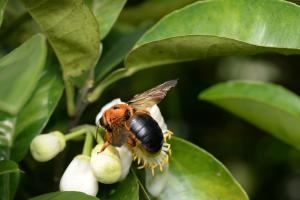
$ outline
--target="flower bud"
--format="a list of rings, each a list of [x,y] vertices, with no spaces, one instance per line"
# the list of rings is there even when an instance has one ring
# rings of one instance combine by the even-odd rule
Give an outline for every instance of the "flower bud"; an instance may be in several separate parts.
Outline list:
[[[163,171],[160,171],[157,167],[155,170],[155,176],[153,176],[151,169],[147,169],[145,170],[146,174],[145,179],[145,184],[146,188],[150,194],[154,197],[158,197],[162,192],[165,188],[168,182],[168,169],[169,165],[167,164],[166,164],[163,169]]]
[[[65,171],[60,181],[60,190],[63,191],[77,191],[85,193],[89,195],[91,195],[96,196],[96,195],[98,191],[98,184],[97,180],[92,171],[90,163],[90,157],[83,155],[77,155],[71,162]]]
[[[129,172],[133,158],[132,152],[127,145],[124,145],[120,147],[115,148],[118,150],[120,157],[121,161],[122,171],[121,175],[119,179],[119,181],[121,181],[125,179]]]
[[[45,162],[50,160],[56,156],[57,154],[63,150],[66,144],[64,136],[61,132],[57,131],[56,131],[46,134],[42,134],[35,137],[32,141],[30,146],[30,150],[32,155],[34,159],[40,162]]]
[[[91,159],[91,166],[94,173],[94,174],[99,182],[106,184],[110,184],[114,183],[118,181],[121,175],[122,171],[121,161],[119,155],[119,154],[115,147],[111,146],[107,147],[103,152],[99,153],[100,150],[103,144],[99,144],[95,146],[96,147],[92,150]]]

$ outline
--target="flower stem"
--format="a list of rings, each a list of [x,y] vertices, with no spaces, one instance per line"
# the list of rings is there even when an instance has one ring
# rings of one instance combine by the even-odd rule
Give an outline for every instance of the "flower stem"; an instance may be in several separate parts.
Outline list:
[[[85,142],[83,148],[82,154],[88,156],[90,156],[93,144],[93,136],[89,131],[86,135]]]
[[[85,129],[81,129],[67,134],[64,136],[66,141],[67,141],[71,139],[75,138],[83,134],[87,133],[87,130]]]
[[[75,93],[75,89],[73,85],[72,85],[70,81],[65,79],[64,81],[65,83],[66,98],[67,102],[67,107],[68,115],[72,117],[73,116],[75,115],[75,105],[74,101]]]
[[[103,144],[104,143],[102,137],[102,135],[104,131],[104,129],[100,128],[101,129],[97,128],[95,134],[95,138],[98,144]]]

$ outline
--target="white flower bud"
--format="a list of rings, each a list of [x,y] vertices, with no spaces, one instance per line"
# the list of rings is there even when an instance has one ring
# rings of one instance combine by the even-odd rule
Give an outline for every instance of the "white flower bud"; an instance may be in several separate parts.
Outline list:
[[[115,148],[118,150],[120,157],[121,161],[122,171],[121,175],[119,179],[119,181],[121,181],[125,179],[129,172],[133,158],[132,152],[127,145],[124,145],[120,147]]]
[[[77,155],[71,162],[65,171],[60,181],[60,191],[77,191],[85,193],[89,195],[91,195],[96,196],[96,195],[98,191],[98,184],[97,180],[92,171],[90,163],[90,157],[83,155]]]
[[[50,160],[56,156],[57,154],[63,150],[66,144],[66,142],[63,134],[58,131],[57,131],[46,134],[42,134],[35,137],[32,141],[30,145],[30,150],[32,155],[34,159],[40,162],[45,162]]]
[[[160,171],[157,167],[155,170],[155,175],[153,176],[151,169],[146,168],[145,170],[146,174],[145,179],[145,184],[146,188],[150,194],[154,197],[158,197],[165,188],[168,182],[168,170],[169,166],[170,165],[166,164],[163,169],[163,171]]]
[[[124,104],[126,103],[122,102],[120,98],[116,98],[118,99],[115,99],[103,106],[98,114],[97,114],[95,122],[97,126],[100,126],[99,122],[105,111],[112,107],[113,106],[117,104]]]
[[[158,106],[156,105],[153,106],[149,109],[147,110],[149,111],[151,116],[158,124],[162,130],[162,131],[164,134],[167,130],[167,126],[162,115]]]
[[[103,144],[99,144],[95,146],[96,147],[92,150],[91,161],[91,166],[94,173],[94,174],[99,182],[106,184],[110,184],[114,183],[118,181],[121,175],[122,171],[121,161],[119,155],[119,154],[115,147],[111,146],[108,146],[103,152],[99,153],[100,150]]]

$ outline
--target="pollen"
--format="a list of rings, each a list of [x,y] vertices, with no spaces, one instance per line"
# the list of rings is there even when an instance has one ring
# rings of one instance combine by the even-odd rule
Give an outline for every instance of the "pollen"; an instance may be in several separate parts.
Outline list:
[[[173,133],[171,131],[167,130],[164,134],[164,142],[160,151],[159,152],[154,154],[150,153],[143,148],[142,145],[136,145],[136,146],[132,148],[133,155],[133,159],[137,161],[138,165],[138,169],[146,168],[150,168],[153,176],[156,174],[154,172],[156,167],[159,167],[160,171],[163,171],[164,167],[169,161],[169,159],[171,155],[171,145],[167,142],[171,137]]]

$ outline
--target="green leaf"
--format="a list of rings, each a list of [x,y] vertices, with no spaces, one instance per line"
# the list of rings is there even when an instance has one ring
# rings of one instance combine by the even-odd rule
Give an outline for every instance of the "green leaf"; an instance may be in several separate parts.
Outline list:
[[[223,200],[248,200],[247,195],[230,173],[219,161],[207,152],[200,148],[184,140],[175,137],[171,140],[172,156],[170,161],[168,182],[166,187],[160,195],[158,199],[166,200],[171,199],[181,200],[185,199],[210,200],[222,199]]]
[[[152,21],[160,19],[162,17],[172,11],[180,8],[186,5],[196,1],[197,0],[146,0],[141,2],[136,5],[125,8],[122,12],[120,16],[120,21],[132,24],[139,24],[146,21]]]
[[[18,113],[28,99],[32,93],[34,89],[39,78],[41,72],[45,64],[47,51],[45,39],[43,35],[37,34],[7,55],[0,59],[0,110],[7,112],[14,115]]]
[[[53,193],[49,193],[38,196],[30,199],[31,200],[66,200],[70,199],[73,200],[99,200],[99,199],[93,196],[88,195],[80,192],[51,192]]]
[[[199,95],[200,99],[208,101],[229,111],[273,135],[289,144],[299,148],[300,146],[300,97],[278,85],[251,81],[231,81],[224,83],[218,84],[204,91]]]
[[[284,54],[300,54],[300,35],[298,29],[295,29],[300,22],[300,7],[289,2],[278,0],[212,0],[210,1],[200,1],[185,7],[168,15],[161,20],[140,39],[128,56],[125,63],[127,67],[135,71],[149,67],[178,62],[202,59],[213,56],[252,54],[267,52],[274,52]],[[289,23],[285,23],[288,19]]]
[[[45,33],[49,40],[61,64],[65,78],[70,78],[79,86],[83,85],[84,81],[88,76],[95,65],[99,55],[100,38],[98,30],[98,23],[89,9],[85,4],[83,0],[47,0],[43,1],[35,0],[24,0],[25,5],[34,19]]]
[[[3,160],[1,161],[0,162],[0,200],[10,200],[14,199],[14,195],[16,191],[17,187],[19,181],[20,171],[17,164],[14,162],[10,160]]]
[[[16,118],[15,116],[11,116],[6,113],[0,112],[0,160],[2,160],[9,159],[10,155],[10,149],[12,145],[13,141],[13,134],[14,136]]]
[[[92,5],[92,9],[95,16],[98,22],[99,26],[99,30],[101,38],[101,40],[106,37],[113,25],[116,21],[120,13],[126,2],[126,0],[116,0],[110,1],[112,0],[93,0]]]
[[[56,71],[57,66],[53,66],[53,63],[48,65],[45,72],[38,82],[38,86],[35,91],[32,97],[28,103],[25,107],[20,113],[17,118],[16,125],[16,129],[14,137],[14,141],[13,146],[11,152],[11,158],[16,161],[21,161],[28,151],[31,140],[43,130],[46,125],[56,106],[58,102],[62,95],[63,89],[63,84],[59,74],[57,70]]]
[[[111,185],[103,185],[103,187],[100,192],[102,200],[121,200],[119,199],[126,200],[138,200],[139,198],[139,188],[137,180],[135,176],[131,173],[126,177],[126,179],[119,183],[118,183]]]
[[[7,3],[7,0],[1,0],[0,3],[0,28],[3,20],[4,11]]]
[[[118,29],[113,30],[111,34],[109,35],[108,36],[104,42],[104,51],[102,56],[95,69],[95,78],[96,82],[98,82],[104,78],[104,76],[108,74],[108,72],[112,71],[117,65],[121,63],[124,58],[134,45],[141,35],[145,32],[148,27],[149,26],[142,26],[134,30],[126,31]]]
[[[125,59],[125,64],[126,68],[117,70],[104,79],[89,98],[93,102],[108,85],[117,80],[131,75],[137,71],[151,67],[174,63],[209,58],[207,57],[234,55],[249,55],[269,52],[273,52],[283,54],[300,54],[300,35],[297,28],[300,23],[300,7],[295,4],[289,2],[278,0],[212,0],[208,1],[199,1],[167,15],[143,35]]]
[[[10,173],[19,173],[20,171],[17,164],[13,161],[9,160],[1,160],[0,163],[0,175],[2,175]]]

